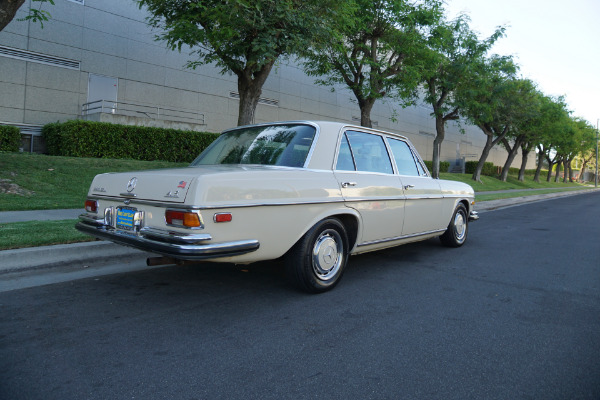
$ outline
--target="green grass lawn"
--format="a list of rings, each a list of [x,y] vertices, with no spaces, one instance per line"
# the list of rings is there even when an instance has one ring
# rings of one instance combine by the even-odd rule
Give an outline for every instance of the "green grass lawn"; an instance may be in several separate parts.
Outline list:
[[[59,220],[55,221],[37,221],[23,222],[0,224],[0,250],[61,244],[90,241],[96,240],[95,239],[76,230],[74,227],[77,220]]]
[[[82,208],[90,185],[94,176],[101,173],[110,172],[120,172],[152,169],[182,167],[188,163],[175,163],[159,161],[150,162],[146,161],[108,159],[63,157],[24,153],[0,153],[0,183],[3,189],[16,184],[21,194],[3,193],[0,189],[0,211],[8,211],[46,209]]]
[[[440,173],[440,178],[443,179],[454,180],[466,183],[472,186],[475,192],[508,190],[525,189],[542,189],[551,188],[566,189],[564,188],[573,189],[584,187],[584,185],[577,183],[564,183],[561,181],[556,183],[552,180],[551,182],[546,182],[546,173],[542,174],[539,184],[533,181],[533,175],[526,175],[523,182],[519,181],[516,176],[509,175],[506,183],[494,177],[486,176],[481,176],[481,182],[476,182],[471,179],[471,175],[463,174]]]

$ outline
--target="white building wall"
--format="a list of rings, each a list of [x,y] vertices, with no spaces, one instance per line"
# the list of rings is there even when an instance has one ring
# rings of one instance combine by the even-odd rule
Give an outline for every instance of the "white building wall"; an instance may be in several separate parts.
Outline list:
[[[204,114],[204,130],[215,132],[234,126],[237,122],[238,100],[229,96],[231,92],[238,92],[236,75],[222,73],[214,66],[201,66],[194,70],[185,68],[185,63],[194,58],[186,48],[180,52],[168,50],[164,42],[154,41],[155,34],[145,23],[146,14],[133,1],[111,0],[85,0],[84,4],[67,0],[56,0],[54,6],[43,5],[53,16],[41,29],[39,23],[21,21],[31,0],[27,0],[15,19],[0,33],[0,45],[80,62],[79,70],[18,59],[0,55],[0,122],[19,124],[41,124],[78,118],[88,95],[88,73],[118,78],[117,101],[156,106],[166,108],[194,110]],[[343,87],[331,88],[316,85],[313,78],[304,74],[296,60],[282,60],[265,83],[261,97],[277,101],[277,105],[258,105],[255,122],[308,119],[356,122],[360,112],[351,92]],[[435,128],[429,106],[419,106],[403,109],[392,101],[379,102],[373,107],[372,118],[379,128],[401,133],[410,138],[425,159],[431,160]],[[463,125],[464,135],[456,124],[449,122],[441,154],[442,161],[454,161],[458,156],[477,161],[486,138],[477,127]],[[506,152],[497,146],[490,154],[489,161],[501,166],[506,158]],[[527,168],[536,167],[533,155]],[[521,162],[517,156],[515,166]]]

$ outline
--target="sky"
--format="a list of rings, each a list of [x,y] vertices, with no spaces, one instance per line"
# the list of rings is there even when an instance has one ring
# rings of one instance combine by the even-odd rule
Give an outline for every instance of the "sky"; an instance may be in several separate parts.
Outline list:
[[[498,40],[491,52],[502,55],[513,55],[520,67],[520,74],[538,84],[538,88],[545,94],[555,96],[564,95],[573,116],[584,118],[595,127],[600,116],[600,0],[446,0],[447,17],[453,19],[460,13],[467,14],[471,20],[471,28],[480,34],[480,38],[489,37],[498,25],[507,26],[506,36]]]

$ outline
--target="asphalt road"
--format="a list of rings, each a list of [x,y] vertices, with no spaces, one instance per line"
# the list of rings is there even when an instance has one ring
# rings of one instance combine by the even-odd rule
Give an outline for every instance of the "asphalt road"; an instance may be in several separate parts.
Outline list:
[[[600,399],[600,248],[598,241],[600,222],[600,192],[483,213],[480,221],[472,224],[467,245],[459,249],[448,249],[433,240],[351,258],[345,277],[334,291],[320,295],[304,295],[287,286],[278,263],[264,263],[243,267],[208,264],[201,266],[171,267],[103,276],[0,293],[0,399],[474,399]]]

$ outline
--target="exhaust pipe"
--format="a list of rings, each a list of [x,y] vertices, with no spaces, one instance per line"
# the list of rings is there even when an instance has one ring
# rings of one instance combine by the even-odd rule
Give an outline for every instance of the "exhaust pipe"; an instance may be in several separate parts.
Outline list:
[[[170,257],[148,257],[146,261],[147,266],[157,266],[164,265],[177,264],[180,260],[175,259]]]
[[[189,260],[182,260],[169,257],[163,257],[151,257],[147,258],[146,262],[147,266],[151,266],[172,265],[178,265],[180,266],[190,264],[197,264],[199,261]]]

